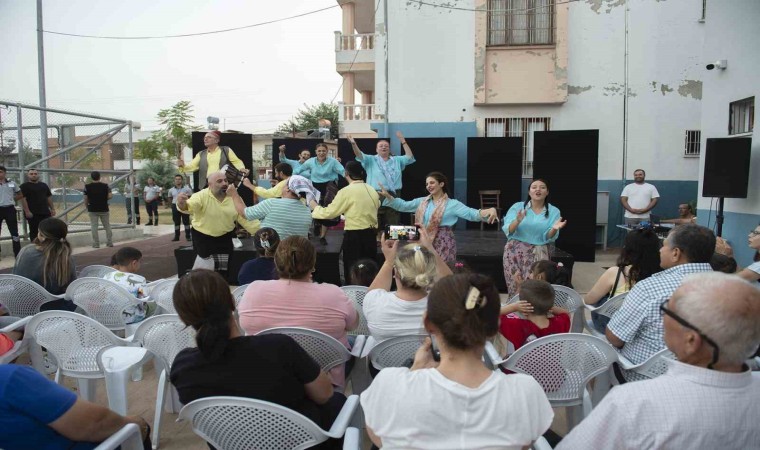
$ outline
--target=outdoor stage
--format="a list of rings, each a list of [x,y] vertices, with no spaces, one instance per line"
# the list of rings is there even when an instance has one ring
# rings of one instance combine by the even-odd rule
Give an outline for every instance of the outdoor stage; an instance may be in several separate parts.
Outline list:
[[[491,276],[495,281],[500,291],[506,291],[502,262],[504,246],[506,242],[506,238],[501,230],[456,230],[455,235],[458,248],[458,260],[465,262],[469,268],[476,272]],[[328,246],[323,246],[315,239],[311,240],[317,251],[317,259],[314,276],[314,281],[341,285],[340,270],[341,263],[339,255],[342,243],[343,231],[329,230],[327,236]],[[251,239],[244,239],[242,248],[234,250],[229,262],[228,281],[231,285],[237,285],[237,275],[241,266],[245,261],[255,258],[257,254]],[[177,272],[180,276],[191,269],[196,256],[192,246],[175,249],[175,256],[177,264]],[[552,259],[557,262],[562,262],[572,275],[574,260],[572,255],[557,249],[552,255]],[[383,256],[378,247],[377,259],[380,264],[383,260]]]

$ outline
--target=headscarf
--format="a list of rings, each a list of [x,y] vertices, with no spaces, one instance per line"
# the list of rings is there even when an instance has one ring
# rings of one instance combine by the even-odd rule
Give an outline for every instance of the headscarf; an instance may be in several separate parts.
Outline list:
[[[308,204],[312,199],[319,203],[321,195],[321,193],[315,188],[310,180],[300,175],[292,175],[288,180],[288,189],[300,196],[305,196]]]

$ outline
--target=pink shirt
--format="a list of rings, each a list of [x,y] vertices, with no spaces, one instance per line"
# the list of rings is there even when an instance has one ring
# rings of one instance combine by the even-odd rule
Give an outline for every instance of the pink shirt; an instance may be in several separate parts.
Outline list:
[[[240,325],[249,336],[266,329],[276,327],[302,327],[322,332],[333,337],[349,347],[346,331],[355,328],[358,324],[358,316],[352,303],[339,287],[331,284],[321,284],[283,279],[279,280],[255,281],[247,288],[238,307]],[[330,371],[333,383],[340,386],[344,384],[344,371],[342,365]]]

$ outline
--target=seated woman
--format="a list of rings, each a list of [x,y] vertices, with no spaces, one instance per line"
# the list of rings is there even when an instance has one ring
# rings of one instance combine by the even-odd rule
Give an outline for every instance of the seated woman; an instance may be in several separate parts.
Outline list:
[[[42,220],[39,225],[38,235],[33,244],[25,246],[19,253],[16,259],[13,274],[28,278],[42,286],[50,293],[56,295],[65,293],[67,287],[76,277],[76,271],[72,256],[72,249],[66,238],[68,231],[67,223],[53,217]],[[40,310],[62,310],[73,311],[77,308],[73,302],[63,299],[44,303]]]
[[[277,276],[274,261],[274,255],[280,242],[279,234],[272,228],[266,227],[258,230],[253,237],[254,244],[258,253],[257,257],[244,263],[241,267],[238,276],[238,281],[239,285],[249,284],[254,281],[261,280],[272,280],[277,279]]]
[[[610,298],[629,291],[636,283],[652,275],[661,271],[659,251],[662,242],[652,229],[644,228],[631,230],[626,236],[624,246],[618,258],[616,265],[611,267],[606,270],[592,288],[584,297],[584,304],[601,306]],[[603,333],[610,318],[592,312],[592,320],[596,329]]]
[[[312,358],[291,338],[285,335],[242,336],[233,315],[235,307],[234,300],[223,277],[213,271],[197,269],[180,278],[173,291],[173,302],[181,321],[197,330],[197,348],[187,348],[177,355],[172,365],[170,379],[177,390],[181,403],[186,404],[196,399],[213,396],[231,396],[253,398],[280,404],[307,416],[325,429],[329,429],[345,401],[344,395],[334,392],[329,378]]]
[[[363,302],[363,311],[367,321],[371,336],[380,341],[399,336],[424,333],[422,318],[427,307],[428,293],[435,280],[451,274],[451,270],[435,250],[425,230],[421,229],[421,242],[406,245],[399,249],[399,241],[382,238],[381,246],[385,261],[368,290]],[[392,279],[396,281],[397,291],[390,292]]]
[[[530,376],[519,374],[508,375],[486,368],[481,360],[486,339],[496,334],[499,326],[499,294],[491,279],[479,274],[456,274],[437,281],[430,294],[424,324],[426,330],[431,333],[440,350],[440,362],[435,362],[431,352],[431,343],[428,338],[417,352],[412,368],[387,368],[382,370],[360,397],[370,438],[378,447],[427,449],[440,448],[477,450],[482,449],[525,449],[549,428],[555,415],[540,385]]]
[[[756,251],[753,259],[753,263],[739,272],[738,275],[743,278],[751,282],[755,282],[760,281],[760,225],[750,232],[748,236],[748,244],[751,249]]]
[[[335,338],[349,348],[346,332],[355,328],[358,324],[358,315],[352,303],[338,286],[327,284],[319,284],[311,282],[316,260],[316,250],[309,240],[301,236],[290,236],[280,243],[274,255],[275,264],[279,280],[255,281],[246,289],[238,306],[240,325],[249,336],[269,328],[278,327],[302,327],[322,332]],[[333,383],[338,386],[344,386],[344,369],[342,365],[330,371]]]

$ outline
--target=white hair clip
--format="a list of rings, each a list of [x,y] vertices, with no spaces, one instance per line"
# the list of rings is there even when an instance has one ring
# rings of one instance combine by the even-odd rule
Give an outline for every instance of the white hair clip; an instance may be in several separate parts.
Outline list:
[[[465,306],[466,310],[471,310],[478,306],[478,308],[482,307],[486,299],[483,297],[481,297],[481,292],[477,287],[471,286],[466,299]]]

